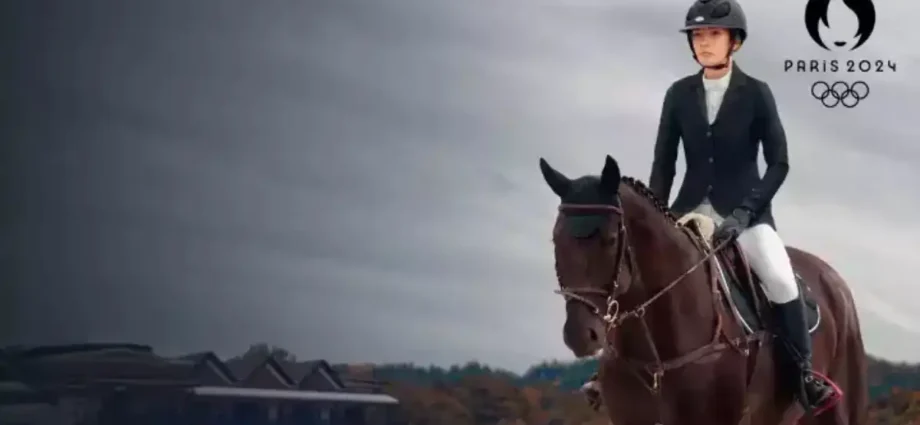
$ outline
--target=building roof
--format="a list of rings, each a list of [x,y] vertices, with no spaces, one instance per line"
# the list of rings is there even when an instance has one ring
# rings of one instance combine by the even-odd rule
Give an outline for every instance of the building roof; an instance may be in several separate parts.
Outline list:
[[[397,404],[400,402],[395,398],[385,394],[367,394],[343,392],[323,392],[319,391],[263,389],[240,387],[212,387],[200,386],[191,388],[188,391],[199,396],[242,398],[261,398],[315,401],[344,402],[379,404]]]
[[[251,375],[253,371],[260,367],[265,360],[264,358],[248,357],[244,358],[234,358],[225,363],[226,367],[230,370],[232,374],[238,382],[244,380]]]
[[[284,362],[283,366],[288,372],[291,378],[296,382],[301,382],[304,378],[309,377],[320,364],[323,360],[310,360],[312,361],[296,362]]]
[[[351,387],[360,388],[380,388],[386,385],[387,382],[371,379],[347,378],[344,380],[346,387],[353,388]]]
[[[181,360],[185,360],[190,361],[196,363],[200,363],[205,361],[211,356],[217,357],[213,352],[206,351],[208,352],[202,352],[192,353],[180,356],[175,359]]]
[[[310,360],[310,361],[291,363],[285,363],[283,366],[288,370],[293,381],[299,385],[312,376],[317,373],[321,374],[336,388],[345,390],[346,386],[336,371],[324,360]]]
[[[297,381],[293,380],[288,373],[285,367],[280,364],[277,360],[268,355],[261,356],[253,356],[242,358],[236,358],[231,360],[226,363],[226,367],[230,370],[238,383],[246,381],[256,370],[265,367],[269,368],[276,372],[284,383],[291,386],[296,385]]]
[[[340,366],[336,368],[339,377],[344,383],[347,390],[358,392],[382,392],[388,383],[374,378],[374,370],[372,365],[362,364],[356,365]]]
[[[82,344],[71,346],[53,346],[6,350],[4,355],[6,367],[5,378],[40,387],[60,387],[83,386],[91,384],[120,385],[194,386],[194,364],[190,362],[164,358],[154,355],[149,347],[130,344]]]
[[[199,367],[206,365],[213,366],[215,370],[222,379],[229,383],[237,382],[239,379],[234,375],[232,370],[214,353],[210,351],[204,351],[206,352],[191,353],[178,357],[177,360],[188,361]]]
[[[359,381],[346,380],[345,383],[346,387],[346,391],[356,393],[385,393],[385,388],[383,384],[377,383],[371,383]]]
[[[0,404],[36,398],[50,397],[64,390],[89,389],[99,386],[154,387],[175,391],[189,391],[200,396],[242,398],[272,398],[293,400],[391,404],[399,403],[396,399],[377,390],[379,383],[373,380],[355,378],[343,379],[339,372],[324,360],[297,362],[280,361],[268,355],[233,359],[225,363],[211,351],[187,354],[173,359],[155,355],[151,347],[137,344],[81,344],[67,346],[9,347],[0,350]],[[248,379],[260,368],[266,368],[281,381],[281,388],[270,389],[249,387]],[[203,364],[213,368],[222,377],[236,385],[224,387],[222,383],[202,385],[201,372]],[[332,385],[322,385],[324,391],[298,389],[309,378],[312,385],[323,381],[317,380],[320,376]]]
[[[9,358],[30,359],[35,359],[50,356],[90,354],[100,355],[108,353],[119,352],[133,352],[151,354],[153,353],[152,347],[146,345],[126,343],[84,343],[80,344],[45,345],[41,346],[11,346],[0,349],[3,355]]]

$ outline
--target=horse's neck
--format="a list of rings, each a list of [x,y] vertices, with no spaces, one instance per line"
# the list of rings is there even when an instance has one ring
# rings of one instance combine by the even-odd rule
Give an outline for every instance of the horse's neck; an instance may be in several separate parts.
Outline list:
[[[713,317],[712,295],[703,269],[684,276],[687,271],[703,259],[703,254],[683,230],[645,197],[631,190],[628,196],[623,197],[627,233],[637,269],[636,283],[630,291],[630,304],[641,303],[664,291],[647,309],[646,319],[660,356],[669,357],[681,354],[689,347],[697,346],[710,337]],[[636,355],[643,357],[651,354],[647,343],[629,345],[638,347]],[[646,338],[635,331],[646,332],[639,326],[632,326],[625,336],[631,339],[635,337]],[[670,284],[679,278],[680,282],[667,289]]]
[[[645,197],[630,188],[628,195],[623,197],[626,224],[631,246],[635,252],[642,274],[646,288],[652,290],[663,289],[670,281],[679,277],[683,270],[686,270],[702,258],[702,254],[683,229]],[[661,267],[661,262],[665,258],[668,262],[670,267]]]

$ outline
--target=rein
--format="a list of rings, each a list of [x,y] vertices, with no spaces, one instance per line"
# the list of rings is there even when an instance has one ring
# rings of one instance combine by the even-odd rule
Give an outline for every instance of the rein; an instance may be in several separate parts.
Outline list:
[[[747,356],[750,350],[741,347],[742,342],[751,342],[759,337],[749,337],[729,338],[723,327],[723,318],[719,311],[722,298],[718,286],[715,255],[732,242],[729,240],[723,241],[711,249],[707,249],[692,235],[688,234],[700,252],[705,253],[704,257],[652,296],[631,310],[620,313],[619,292],[619,278],[624,262],[628,261],[630,272],[630,278],[637,282],[642,280],[632,247],[628,240],[628,233],[623,216],[623,209],[617,206],[599,204],[595,205],[563,204],[558,208],[560,212],[576,211],[580,212],[595,211],[605,214],[614,214],[621,217],[616,234],[616,252],[615,273],[609,285],[605,289],[589,288],[561,288],[554,292],[564,297],[567,301],[576,300],[593,309],[595,314],[605,322],[606,345],[614,359],[620,356],[614,345],[611,333],[629,319],[640,319],[645,337],[654,357],[654,362],[643,362],[627,358],[623,358],[633,366],[631,370],[652,394],[660,394],[661,382],[665,372],[683,367],[694,362],[707,355],[730,347]],[[688,276],[708,262],[710,269],[710,284],[713,295],[713,306],[717,319],[712,339],[709,343],[675,358],[666,360],[661,359],[650,328],[644,318],[648,307],[674,288]],[[606,308],[602,309],[587,296],[606,296]],[[652,382],[649,386],[639,373],[640,368],[651,376]],[[720,343],[720,338],[726,340]]]

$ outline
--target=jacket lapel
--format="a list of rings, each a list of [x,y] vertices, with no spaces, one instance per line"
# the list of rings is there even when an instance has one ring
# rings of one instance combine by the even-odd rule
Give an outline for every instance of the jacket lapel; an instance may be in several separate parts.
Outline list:
[[[695,102],[698,115],[705,125],[709,126],[705,91],[702,80],[703,78],[703,72],[701,69],[696,75],[696,76],[693,80],[693,89],[695,93]]]
[[[734,108],[734,104],[740,99],[740,93],[744,90],[740,89],[747,83],[747,77],[733,61],[732,72],[729,83],[718,111],[714,120],[713,125],[717,124],[720,120]],[[703,110],[705,116],[705,92],[703,95]],[[702,88],[702,83],[699,84]]]

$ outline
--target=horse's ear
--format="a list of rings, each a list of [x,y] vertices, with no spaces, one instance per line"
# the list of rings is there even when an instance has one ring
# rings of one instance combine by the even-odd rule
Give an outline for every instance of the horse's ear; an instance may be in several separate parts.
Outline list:
[[[617,161],[609,155],[606,155],[605,164],[601,176],[601,188],[611,194],[617,194],[619,187],[619,182],[621,178],[620,170]]]
[[[540,158],[539,163],[541,172],[546,182],[554,193],[561,198],[565,196],[569,192],[571,185],[571,180],[561,173],[552,168],[545,159]]]

